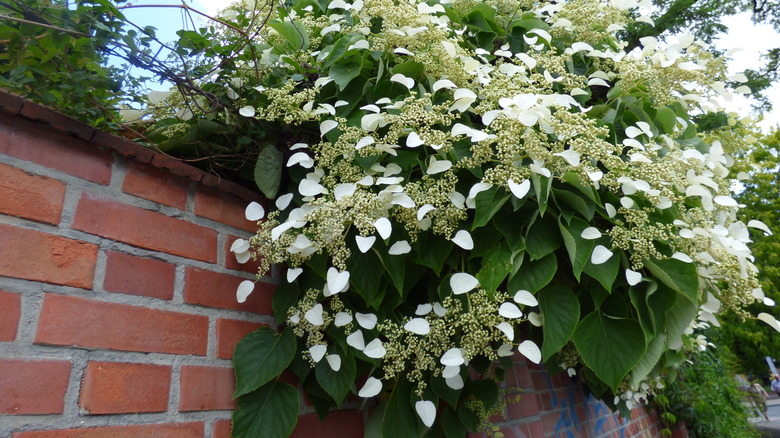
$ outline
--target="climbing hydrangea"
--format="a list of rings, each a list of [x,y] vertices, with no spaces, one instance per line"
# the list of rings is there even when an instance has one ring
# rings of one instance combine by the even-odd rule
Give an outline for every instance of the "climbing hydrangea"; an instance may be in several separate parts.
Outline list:
[[[585,378],[590,389],[609,403],[628,408],[646,399],[684,350],[703,345],[688,328],[696,318],[714,322],[720,307],[737,310],[761,296],[749,247],[751,227],[768,232],[764,223],[737,221],[738,203],[730,196],[729,149],[735,140],[728,132],[699,134],[690,114],[715,111],[737,91],[727,89],[724,65],[707,51],[706,44],[684,35],[665,42],[649,37],[628,54],[616,34],[630,22],[627,11],[648,26],[647,5],[630,0],[577,0],[566,2],[496,1],[297,0],[272,10],[241,3],[225,13],[271,14],[258,33],[256,48],[263,54],[225,82],[242,105],[240,115],[284,132],[266,147],[284,154],[268,154],[270,175],[260,175],[261,189],[277,195],[269,214],[256,202],[247,208],[247,218],[258,222],[259,232],[248,241],[240,239],[231,247],[239,261],[258,260],[261,277],[275,264],[287,265],[273,303],[278,322],[289,327],[279,335],[269,331],[252,334],[236,350],[239,395],[256,391],[278,397],[275,376],[290,366],[320,411],[342,403],[348,391],[369,399],[387,390],[386,408],[378,410],[384,436],[410,436],[446,417],[449,427],[474,429],[498,401],[498,384],[514,353]],[[252,437],[251,418],[268,415],[247,400],[235,414],[234,433]],[[276,374],[246,380],[258,351],[267,352]],[[239,302],[251,293],[252,281],[238,287]],[[485,412],[467,414],[476,405]]]

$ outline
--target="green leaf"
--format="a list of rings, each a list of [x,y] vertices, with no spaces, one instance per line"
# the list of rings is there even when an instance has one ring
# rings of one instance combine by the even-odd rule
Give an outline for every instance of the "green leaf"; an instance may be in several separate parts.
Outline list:
[[[232,436],[238,438],[254,438],[258,437],[269,438],[287,438],[292,432],[297,422],[300,405],[298,390],[290,385],[273,380],[265,384],[257,390],[239,398],[237,410],[233,414]]]
[[[502,283],[512,269],[512,252],[508,246],[503,242],[499,242],[488,255],[482,258],[482,265],[480,270],[476,275],[481,287],[488,291],[495,291]]]
[[[382,436],[386,438],[397,437],[407,437],[412,438],[418,436],[418,417],[410,401],[411,393],[411,383],[405,379],[399,379],[388,401],[382,424]]]
[[[471,395],[478,400],[482,402],[483,406],[488,409],[494,406],[498,401],[499,393],[499,389],[495,380],[489,379],[482,379],[468,382],[464,388],[464,392]]]
[[[286,321],[288,309],[296,304],[300,295],[300,288],[297,282],[289,283],[285,280],[280,282],[275,291],[272,300],[272,307],[274,316],[277,324],[281,325]]]
[[[655,121],[655,125],[660,128],[661,132],[665,134],[673,134],[675,125],[677,124],[676,115],[674,111],[668,107],[662,107],[656,112]]]
[[[415,263],[429,267],[439,276],[444,266],[447,257],[452,253],[454,245],[451,241],[445,241],[441,239],[429,232],[418,235],[418,240],[412,246],[414,250],[415,258]]]
[[[382,284],[384,269],[381,262],[375,253],[369,252],[365,254],[358,254],[355,250],[355,254],[347,261],[350,268],[350,286],[363,297],[367,304],[377,309],[382,300],[386,289]]]
[[[257,186],[267,198],[274,199],[278,192],[281,181],[284,153],[272,145],[266,145],[260,152],[254,168],[254,179]]]
[[[533,294],[550,283],[558,269],[557,258],[555,254],[550,254],[539,260],[524,262],[521,268],[510,280],[508,284],[509,291],[514,293],[519,290],[527,290]]]
[[[546,211],[552,186],[553,179],[535,173],[531,173],[531,180],[534,188],[538,203],[540,216],[543,216]]]
[[[617,277],[620,261],[618,254],[614,254],[610,259],[603,263],[596,265],[590,262],[590,254],[588,254],[588,261],[583,271],[584,272],[591,277],[595,279],[608,291],[612,291],[612,286]]]
[[[296,352],[296,338],[291,328],[287,327],[280,334],[267,327],[261,327],[256,331],[249,333],[239,342],[234,352],[233,361],[237,383],[234,398],[251,392],[275,378],[290,365]]]
[[[653,369],[667,348],[667,339],[665,334],[661,334],[653,338],[649,344],[646,352],[631,372],[630,383],[632,387],[638,387],[641,382]]]
[[[352,385],[354,384],[357,374],[355,358],[349,354],[338,354],[341,358],[341,366],[339,371],[333,371],[328,361],[324,358],[317,363],[315,367],[315,372],[317,380],[321,387],[331,396],[338,407],[342,404]]]
[[[458,402],[460,394],[462,390],[457,390],[453,389],[447,385],[445,379],[440,376],[432,377],[430,381],[430,386],[433,392],[439,397],[446,401],[452,406],[456,406]]]
[[[674,259],[668,259],[662,260],[655,259],[643,261],[646,268],[659,280],[665,285],[687,297],[692,303],[697,304],[699,293],[699,277],[694,263],[688,263]]]
[[[351,81],[360,75],[362,66],[362,62],[347,62],[344,60],[340,60],[340,62],[333,64],[328,72],[328,76],[332,77],[340,90],[345,90]],[[356,58],[360,61],[360,56],[353,56],[348,59]]]
[[[580,308],[578,299],[570,289],[559,286],[551,286],[540,291],[537,297],[544,322],[543,329],[544,339],[541,350],[544,362],[568,343],[572,336],[579,320]]]
[[[453,408],[448,406],[442,410],[440,420],[445,434],[447,438],[466,438],[466,430],[464,426],[461,422],[459,416]]]
[[[670,344],[678,341],[684,332],[689,326],[691,321],[696,317],[698,311],[698,307],[692,303],[685,297],[677,292],[675,304],[666,313],[666,322],[668,341]]]
[[[407,61],[396,65],[391,69],[391,73],[396,74],[401,74],[408,77],[413,78],[417,78],[420,74],[424,72],[425,68],[424,64],[416,61]]]
[[[551,253],[561,246],[562,238],[555,220],[547,220],[537,217],[535,222],[531,226],[526,237],[526,248],[531,260],[539,259]]]
[[[629,319],[608,317],[597,310],[587,316],[578,324],[572,339],[579,352],[584,363],[603,381],[614,391],[615,391],[622,380],[639,361],[646,350],[645,338],[642,329],[637,321]]]
[[[294,52],[301,51],[308,49],[310,44],[306,27],[301,23],[297,21],[273,21],[266,23],[275,30],[287,40],[289,46]]]
[[[475,215],[474,222],[472,226],[472,230],[479,228],[487,224],[491,219],[509,199],[510,195],[506,194],[505,191],[497,187],[492,187],[492,188],[479,193],[476,197],[475,202]]]
[[[581,219],[576,217],[571,220],[570,225],[565,225],[559,221],[559,227],[572,267],[572,273],[579,282],[581,274],[589,259],[595,245],[594,241],[581,238],[583,230],[590,225]]]

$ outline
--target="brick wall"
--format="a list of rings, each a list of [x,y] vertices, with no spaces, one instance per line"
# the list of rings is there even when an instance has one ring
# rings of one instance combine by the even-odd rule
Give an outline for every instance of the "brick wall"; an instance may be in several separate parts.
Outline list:
[[[264,324],[271,325],[270,302],[276,278],[264,278],[244,305],[236,302],[234,292],[241,280],[253,278],[253,268],[236,264],[228,249],[235,238],[249,236],[254,226],[243,218],[245,204],[260,198],[254,193],[145,148],[91,128],[16,97],[0,92],[0,438],[109,437],[229,437],[234,379],[229,361],[234,347],[243,335]],[[550,377],[522,361],[509,375],[508,387],[519,391],[521,401],[507,405],[507,419],[497,419],[506,437],[578,436],[659,436],[657,419],[640,408],[628,423],[620,420],[601,403],[583,397],[582,389],[561,376]],[[303,406],[294,437],[362,437],[365,413],[358,411],[333,412],[323,426],[309,407]]]

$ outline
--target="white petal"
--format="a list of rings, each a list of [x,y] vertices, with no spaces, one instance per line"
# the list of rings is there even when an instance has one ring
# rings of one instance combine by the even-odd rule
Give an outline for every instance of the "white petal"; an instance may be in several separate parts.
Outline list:
[[[321,136],[324,136],[325,134],[338,126],[338,122],[333,120],[327,120],[323,122],[320,125]]]
[[[600,238],[602,235],[600,231],[597,228],[593,227],[588,227],[582,231],[581,236],[584,239],[588,240],[592,240]]]
[[[676,252],[670,257],[687,263],[691,263],[694,261],[688,255],[681,252]]]
[[[240,253],[244,253],[248,251],[250,247],[250,243],[248,240],[242,239],[238,238],[240,239],[235,240],[231,246],[230,251],[236,253],[236,254]]]
[[[339,371],[341,366],[341,357],[337,354],[330,354],[325,357],[325,358],[333,371]]]
[[[363,351],[366,356],[377,359],[384,357],[386,353],[386,350],[382,344],[381,340],[377,338],[368,343]]]
[[[417,401],[415,405],[415,409],[417,413],[426,427],[431,427],[435,421],[436,415],[436,408],[433,402],[425,400]]]
[[[401,255],[406,254],[410,252],[412,248],[406,240],[402,240],[395,243],[388,249],[388,254],[393,255]]]
[[[244,280],[238,286],[236,294],[237,302],[244,303],[249,295],[251,294],[254,288],[254,282],[249,280]]]
[[[398,73],[391,76],[390,81],[399,83],[410,89],[414,86],[415,82],[412,78],[407,77],[402,74]]]
[[[626,269],[625,272],[625,276],[627,281],[629,285],[633,286],[641,282],[643,275],[639,272],[628,269]]]
[[[433,304],[433,310],[436,315],[440,317],[444,317],[448,310],[439,303],[437,302]]]
[[[413,333],[420,335],[427,335],[430,331],[430,326],[427,320],[423,318],[412,318],[404,325],[404,329]]]
[[[240,253],[235,253],[235,256],[237,263],[242,264],[248,262],[251,257],[251,253],[248,251]]]
[[[246,219],[250,221],[257,221],[263,218],[265,214],[264,208],[258,203],[253,201],[246,207],[245,212]]]
[[[591,256],[591,263],[595,265],[602,264],[611,258],[613,254],[609,249],[602,245],[597,245],[594,249]]]
[[[445,382],[447,386],[455,390],[459,390],[463,388],[464,386],[464,382],[462,378],[459,374],[453,375],[455,376],[445,378]]]
[[[346,341],[348,345],[356,349],[361,351],[365,349],[365,343],[362,331],[358,330],[353,333],[347,336]]]
[[[459,230],[451,240],[455,244],[463,249],[468,250],[472,250],[474,247],[473,238],[467,230]]]
[[[456,367],[464,364],[465,360],[463,356],[461,348],[453,348],[446,351],[442,356],[440,360],[441,364],[448,366],[452,366]]]
[[[762,321],[766,323],[779,332],[780,332],[780,322],[779,322],[771,315],[767,313],[762,312],[757,315],[757,318]]]
[[[498,329],[507,337],[509,341],[513,341],[514,337],[514,330],[512,326],[512,325],[505,321],[500,323],[495,326]]]
[[[533,325],[537,327],[541,327],[543,324],[543,320],[541,316],[541,315],[535,312],[530,312],[527,316],[528,321]]]
[[[376,325],[378,320],[376,314],[366,314],[355,312],[355,317],[359,325],[364,328],[368,330],[372,330]]]
[[[431,304],[427,303],[426,304],[422,304],[418,305],[416,311],[415,309],[415,314],[421,316],[426,315],[432,311],[433,307]]]
[[[334,196],[337,202],[346,197],[351,196],[355,192],[357,187],[356,184],[348,183],[344,183],[337,185],[334,189]]]
[[[505,343],[500,346],[496,352],[499,357],[505,357],[512,356],[514,353],[513,346],[510,344]]]
[[[342,292],[346,288],[348,287],[350,275],[348,271],[339,272],[335,267],[330,267],[327,272],[327,286],[329,290],[333,294]]]
[[[445,366],[442,372],[442,377],[446,378],[450,378],[460,374],[460,366]]]
[[[308,154],[304,152],[299,152],[292,155],[288,160],[286,166],[291,167],[298,164],[305,168],[311,168],[314,166],[314,162],[312,158]]]
[[[369,249],[370,250],[372,246],[376,240],[376,236],[370,236],[366,237],[360,236],[355,237],[358,248],[362,253],[366,253]]]
[[[736,200],[729,196],[715,196],[713,200],[716,204],[718,204],[722,206],[731,207],[736,207],[738,204]]]
[[[448,170],[452,167],[452,162],[448,160],[437,160],[432,156],[429,162],[426,172],[429,176],[430,175],[436,174],[444,172]]]
[[[531,185],[530,180],[525,180],[521,183],[516,183],[511,179],[507,181],[507,183],[509,188],[513,195],[519,199],[523,199],[530,189]]]
[[[613,205],[609,203],[605,203],[605,210],[607,211],[608,215],[610,218],[614,218],[616,216],[617,212],[617,211]]]
[[[277,198],[276,202],[275,203],[276,207],[280,210],[282,210],[286,209],[289,205],[293,197],[293,193],[288,193]]]
[[[255,114],[255,108],[251,106],[247,105],[239,109],[239,113],[241,116],[248,117],[253,117]]]
[[[353,320],[352,316],[349,314],[345,312],[339,312],[335,315],[334,324],[337,327],[341,327],[346,325],[352,322]]]
[[[366,381],[362,388],[358,391],[358,396],[365,398],[369,398],[375,396],[381,392],[382,388],[382,381],[373,377],[369,377]]]
[[[373,144],[375,141],[374,137],[369,136],[365,136],[358,141],[355,146],[355,149],[360,149],[366,146]]]
[[[536,298],[529,291],[525,290],[519,290],[513,297],[514,301],[519,304],[531,306],[538,306],[538,302]]]
[[[454,294],[462,294],[470,291],[479,286],[478,280],[473,276],[467,273],[455,273],[450,279],[450,285]]]
[[[539,364],[542,358],[540,349],[538,347],[533,341],[528,340],[521,342],[518,347],[518,351],[524,356],[533,362]]]
[[[423,141],[416,132],[411,132],[408,136],[406,142],[407,147],[413,148],[416,147],[423,145],[424,143]]]
[[[553,154],[553,155],[562,157],[570,166],[576,167],[580,165],[580,154],[573,150],[569,149],[562,152]]]
[[[374,222],[374,226],[381,237],[385,240],[389,238],[391,234],[392,230],[392,226],[390,221],[385,217],[381,217]]]
[[[298,188],[299,193],[304,197],[309,196],[315,196],[321,194],[327,193],[327,191],[322,185],[315,181],[307,178],[300,180]]]
[[[523,314],[517,306],[513,303],[505,302],[499,308],[498,314],[506,318],[513,319],[519,318],[523,316]]]
[[[308,321],[315,326],[319,326],[324,323],[323,316],[323,308],[322,304],[318,303],[310,309],[304,314],[304,318]]]
[[[767,236],[773,234],[772,232],[766,224],[758,220],[750,220],[747,224],[748,227],[756,228],[762,230]]]
[[[453,89],[457,88],[456,84],[455,84],[451,81],[446,79],[442,79],[442,80],[437,81],[433,84],[432,89],[435,92],[443,88],[449,89]]]
[[[292,268],[287,270],[286,274],[286,278],[288,283],[291,283],[296,280],[299,275],[303,272],[303,268]]]
[[[327,351],[327,345],[315,345],[309,348],[309,352],[314,362],[317,363],[323,358]]]
[[[417,220],[419,221],[423,219],[423,218],[427,213],[436,209],[435,207],[429,204],[425,204],[418,209],[417,216]]]

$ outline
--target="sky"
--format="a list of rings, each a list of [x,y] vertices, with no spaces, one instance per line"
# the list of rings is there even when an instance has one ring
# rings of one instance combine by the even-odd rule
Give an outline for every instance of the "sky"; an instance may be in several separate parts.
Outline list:
[[[762,65],[761,54],[780,43],[780,36],[768,25],[756,25],[752,23],[749,13],[745,13],[723,18],[723,22],[731,29],[715,43],[717,47],[724,50],[732,50],[729,68],[731,74],[737,73],[747,68],[757,68]],[[155,26],[163,40],[174,40],[176,31],[186,25],[180,10],[172,8],[140,8],[125,11],[126,15],[140,24]],[[774,111],[767,113],[759,124],[764,132],[768,132],[774,127],[780,126],[780,84],[776,84],[769,92],[770,99],[776,103]],[[231,4],[233,0],[186,0],[189,5],[212,16]],[[742,116],[752,115],[749,99],[738,95],[733,101],[726,103],[728,109],[735,111]],[[134,5],[153,4],[182,4],[176,0],[137,0],[132,2]]]

